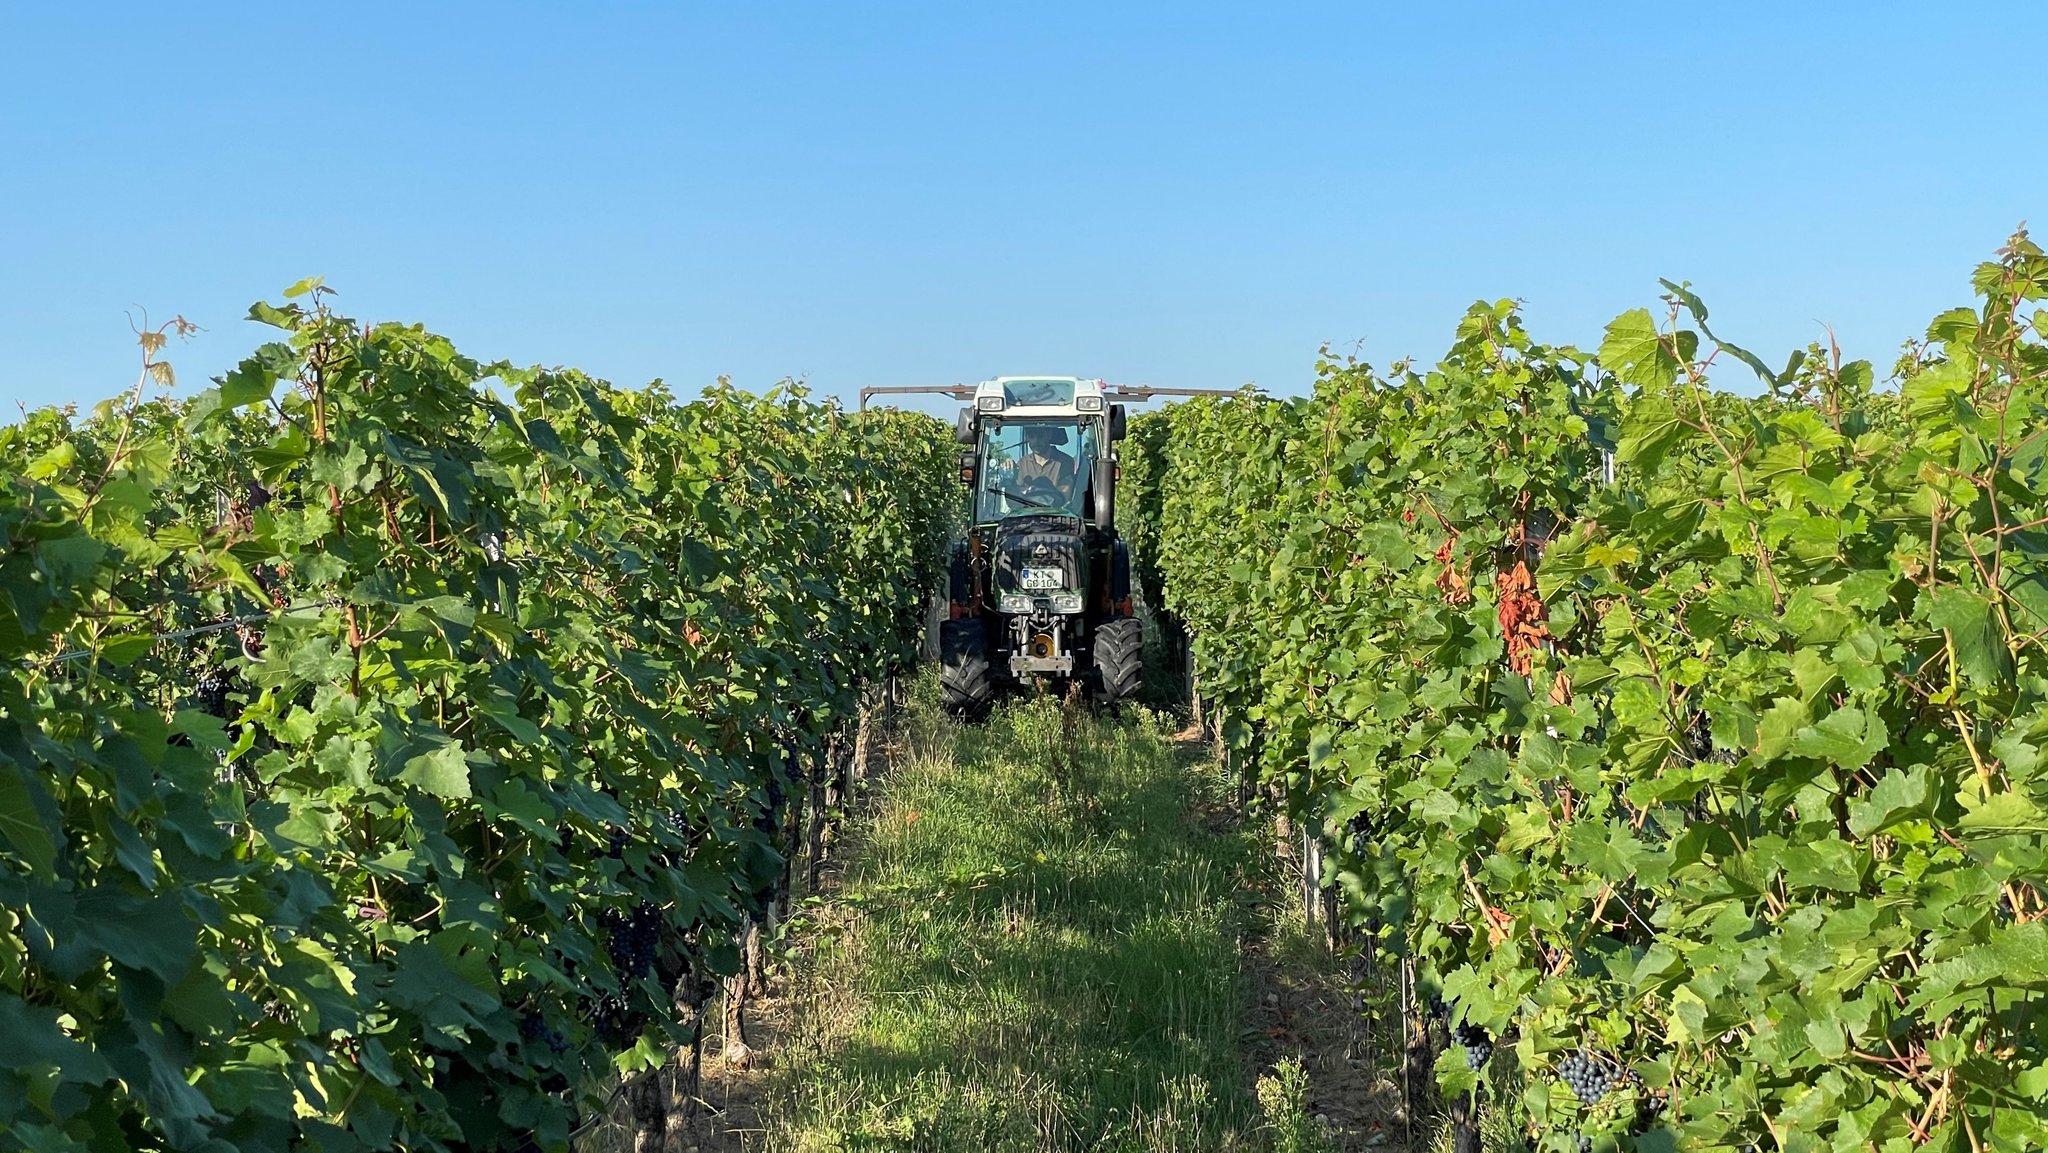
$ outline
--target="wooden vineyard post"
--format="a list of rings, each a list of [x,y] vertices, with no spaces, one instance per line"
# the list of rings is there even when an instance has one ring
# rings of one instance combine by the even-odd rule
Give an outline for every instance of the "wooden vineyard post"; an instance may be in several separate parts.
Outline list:
[[[1477,1123],[1474,1093],[1467,1091],[1457,1095],[1450,1104],[1450,1120],[1452,1131],[1454,1153],[1480,1153],[1479,1133]]]
[[[806,775],[808,810],[805,834],[806,894],[814,893],[818,887],[824,844],[824,825],[827,808],[826,777],[833,771],[837,738],[827,738],[825,744],[812,755],[810,768]]]
[[[687,1137],[697,1115],[700,1097],[703,1044],[707,1022],[705,1008],[715,988],[692,965],[686,968],[672,990],[672,1002],[677,1016],[688,1028],[690,1039],[686,1046],[677,1046],[672,1053],[668,1075],[668,1094],[666,1123],[667,1143],[663,1153],[680,1153],[691,1144]]]
[[[872,737],[874,708],[873,700],[874,692],[871,686],[864,686],[861,693],[856,732],[849,775],[851,781],[857,783],[866,779],[867,765]]]
[[[746,1039],[745,1008],[750,991],[750,964],[744,962],[735,974],[725,979],[722,1023],[724,1060],[727,1067],[737,1069],[751,1068],[754,1064],[753,1052]],[[758,951],[760,927],[757,923],[750,923],[747,930],[746,950],[750,957]]]
[[[1320,845],[1312,828],[1304,821],[1302,829],[1301,866],[1301,892],[1305,928],[1312,926],[1317,922],[1320,905]]]
[[[1345,945],[1347,941],[1346,923],[1342,915],[1340,896],[1336,888],[1327,886],[1322,890],[1323,922],[1325,927],[1326,945],[1333,951]]]
[[[1428,1096],[1433,1063],[1427,1021],[1419,1006],[1415,982],[1415,961],[1411,958],[1403,958],[1400,968],[1400,1012],[1404,1034],[1404,1047],[1402,1073],[1403,1117],[1408,1143],[1412,1147],[1417,1139],[1416,1118]]]
[[[1379,1030],[1376,1026],[1374,1007],[1383,1003],[1383,973],[1378,952],[1377,925],[1369,920],[1358,948],[1351,958],[1350,969],[1352,982],[1349,1021],[1354,1043],[1362,1026],[1365,1052],[1365,1067],[1377,1076],[1380,1069]]]

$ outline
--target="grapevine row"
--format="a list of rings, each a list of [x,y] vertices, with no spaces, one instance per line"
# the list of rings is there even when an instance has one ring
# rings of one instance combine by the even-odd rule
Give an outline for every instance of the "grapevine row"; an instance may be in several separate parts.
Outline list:
[[[934,585],[954,502],[938,422],[899,413],[848,415],[787,391],[756,399],[722,385],[685,404],[658,385],[625,391],[573,372],[479,363],[419,327],[355,324],[301,290],[252,314],[282,333],[190,402],[128,398],[82,417],[46,410],[0,433],[0,1031],[0,1146],[40,1149],[555,1149],[612,1078],[669,1062],[715,977],[741,969],[739,943],[786,869],[783,817],[808,770],[854,718],[863,688],[913,656],[923,591]]]
[[[1192,635],[1201,688],[1231,745],[1292,821],[1320,830],[1351,924],[1409,956],[1449,1007],[1458,1041],[1435,1067],[1444,1094],[1491,1093],[1541,1148],[2031,1149],[2048,1139],[2048,469],[2048,262],[2022,232],[1974,277],[1978,305],[1943,313],[1880,385],[1872,366],[1812,347],[1779,370],[1713,334],[1703,302],[1672,284],[1662,320],[1639,308],[1612,323],[1597,354],[1536,343],[1511,303],[1474,306],[1442,363],[1427,371],[1324,358],[1311,396],[1190,401],[1135,423],[1125,456],[1146,588]],[[1764,383],[1755,398],[1713,390],[1707,375],[1733,368]]]

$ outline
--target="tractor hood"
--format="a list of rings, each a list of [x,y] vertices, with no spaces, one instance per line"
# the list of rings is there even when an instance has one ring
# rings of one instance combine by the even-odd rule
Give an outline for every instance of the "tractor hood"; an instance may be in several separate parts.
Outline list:
[[[1083,589],[1086,575],[1085,546],[1082,525],[1078,518],[1045,516],[1013,519],[997,525],[991,542],[994,582],[998,592],[1028,592],[1042,595],[1051,591],[1078,591]],[[1057,567],[1063,577],[1058,590],[1041,587],[1027,588],[1024,581],[1024,569],[1041,570]]]

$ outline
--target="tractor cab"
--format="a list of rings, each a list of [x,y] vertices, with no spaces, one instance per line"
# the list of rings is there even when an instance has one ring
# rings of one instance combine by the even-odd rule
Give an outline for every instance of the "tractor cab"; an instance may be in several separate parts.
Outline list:
[[[977,385],[973,405],[962,411],[957,438],[974,449],[963,463],[963,476],[973,474],[972,518],[976,525],[990,525],[1021,517],[1087,518],[1106,531],[1114,476],[1113,442],[1122,435],[1123,406],[1106,403],[1100,382],[1073,378],[1003,377]]]
[[[1227,390],[1116,385],[1072,376],[1002,376],[974,385],[874,386],[861,389],[861,405],[882,394],[942,394],[967,402],[956,423],[960,479],[967,488],[971,528],[954,547],[939,636],[942,690],[949,709],[969,717],[983,715],[1000,694],[1033,685],[1079,684],[1107,704],[1131,700],[1141,691],[1143,632],[1133,610],[1130,558],[1114,524],[1117,443],[1125,436],[1125,402],[1165,396],[1225,395]]]
[[[962,446],[961,477],[968,486],[972,531],[956,549],[950,610],[955,666],[965,664],[969,680],[955,696],[985,698],[999,686],[1037,680],[1084,680],[1118,700],[1136,689],[1125,666],[1134,663],[1135,622],[1109,627],[1130,617],[1129,564],[1125,547],[1114,537],[1113,506],[1116,469],[1113,445],[1123,435],[1124,409],[1107,401],[1100,381],[1071,377],[1001,377],[978,384],[955,432]],[[1099,666],[1106,656],[1115,663],[1114,675],[1104,679]],[[1114,635],[1115,654],[1102,651],[1105,630]]]

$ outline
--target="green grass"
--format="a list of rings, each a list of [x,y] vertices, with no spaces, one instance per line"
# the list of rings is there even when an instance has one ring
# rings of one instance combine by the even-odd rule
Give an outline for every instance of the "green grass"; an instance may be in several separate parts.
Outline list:
[[[846,883],[808,928],[806,1027],[780,1055],[768,1103],[768,1148],[780,1150],[1206,1150],[1266,1146],[1262,1116],[1246,1085],[1238,1036],[1246,994],[1240,972],[1240,939],[1249,922],[1244,876],[1257,860],[1250,834],[1202,820],[1216,767],[1172,742],[1157,718],[1096,722],[1041,698],[1005,707],[982,727],[958,728],[924,714],[861,832]]]

